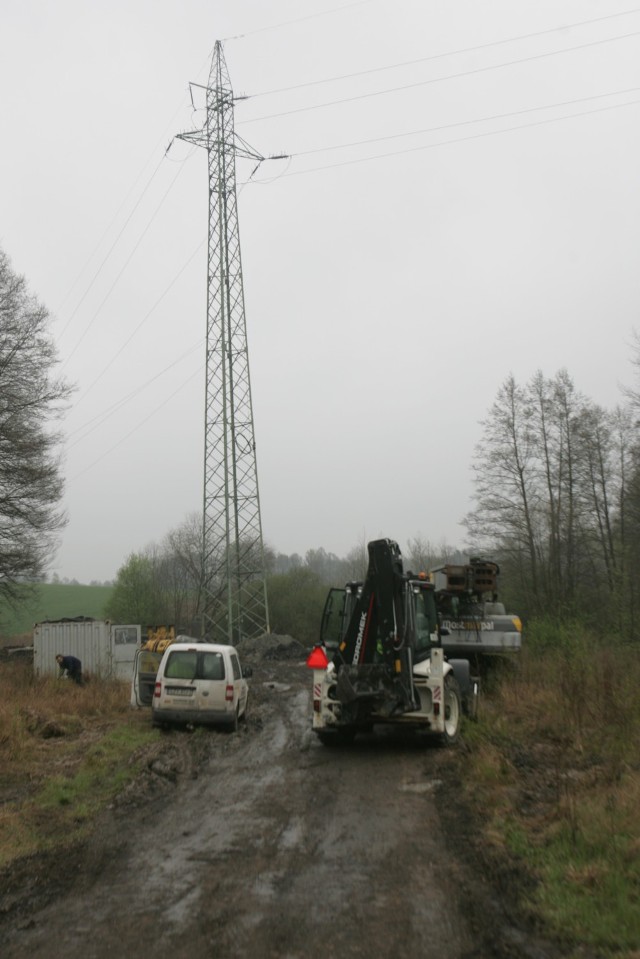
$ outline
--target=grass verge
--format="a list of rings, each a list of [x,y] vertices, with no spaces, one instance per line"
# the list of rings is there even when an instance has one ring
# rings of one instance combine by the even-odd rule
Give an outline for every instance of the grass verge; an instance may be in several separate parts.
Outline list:
[[[87,835],[93,820],[140,772],[144,750],[158,735],[150,726],[148,716],[130,710],[128,688],[121,682],[93,682],[80,688],[67,681],[34,678],[31,665],[16,663],[2,663],[0,669],[0,865],[5,866],[20,857],[66,845]]]
[[[466,785],[472,805],[488,810],[483,839],[493,850],[511,855],[534,878],[525,905],[571,947],[590,946],[604,956],[628,959],[640,958],[640,697],[640,651],[619,645],[603,649],[577,626],[556,631],[555,644],[537,644],[535,629],[517,664],[491,675],[479,723],[466,725],[466,740],[470,747]]]

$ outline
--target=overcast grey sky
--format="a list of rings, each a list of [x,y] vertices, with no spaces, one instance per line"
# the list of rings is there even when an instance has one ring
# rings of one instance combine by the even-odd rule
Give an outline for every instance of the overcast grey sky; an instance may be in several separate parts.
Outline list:
[[[630,345],[640,303],[639,238],[640,5],[603,0],[157,0],[5,0],[0,7],[0,244],[50,311],[64,374],[79,387],[64,425],[67,526],[51,571],[83,582],[112,578],[129,553],[161,539],[202,504],[207,205],[206,153],[177,140],[164,155],[175,134],[202,125],[204,113],[188,82],[206,83],[215,40],[222,39],[234,92],[250,96],[235,107],[236,131],[262,154],[288,153],[291,159],[263,164],[253,180],[239,189],[239,212],[263,530],[266,542],[285,554],[319,547],[343,555],[364,537],[391,536],[404,546],[413,535],[464,546],[461,520],[471,505],[471,460],[483,417],[510,372],[523,384],[539,369],[549,376],[566,366],[578,389],[610,409],[620,401],[620,384],[633,382]],[[238,163],[238,183],[245,184],[253,166]]]

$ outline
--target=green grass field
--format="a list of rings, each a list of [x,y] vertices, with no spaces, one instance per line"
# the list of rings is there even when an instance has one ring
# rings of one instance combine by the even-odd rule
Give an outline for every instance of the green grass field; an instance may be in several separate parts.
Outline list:
[[[26,604],[15,610],[8,608],[0,603],[0,638],[8,638],[32,632],[34,623],[46,620],[54,620],[83,616],[99,619],[104,618],[104,608],[112,592],[113,587],[63,584],[42,584],[37,587],[33,596]]]

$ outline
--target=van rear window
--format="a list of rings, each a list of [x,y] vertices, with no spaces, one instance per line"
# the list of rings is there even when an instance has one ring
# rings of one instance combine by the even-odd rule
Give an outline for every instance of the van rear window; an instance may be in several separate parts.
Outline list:
[[[225,676],[224,660],[221,653],[211,652],[202,652],[194,650],[172,651],[168,658],[165,673],[166,679],[189,679],[223,680]]]
[[[192,679],[196,677],[197,661],[197,651],[177,651],[170,653],[165,670],[165,677],[173,679],[179,678],[186,679]]]
[[[201,664],[201,674],[200,678],[212,680],[223,680],[225,677],[225,672],[223,656],[219,653],[206,652],[201,654],[202,661]]]

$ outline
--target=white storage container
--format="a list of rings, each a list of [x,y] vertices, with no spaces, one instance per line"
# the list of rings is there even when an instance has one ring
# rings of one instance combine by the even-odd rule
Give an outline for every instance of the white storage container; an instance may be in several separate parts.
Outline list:
[[[58,654],[75,656],[81,661],[83,674],[131,681],[135,654],[140,645],[141,629],[140,625],[114,625],[108,621],[90,620],[85,619],[37,623],[34,628],[34,671],[37,676],[58,675],[59,668],[55,658]]]

